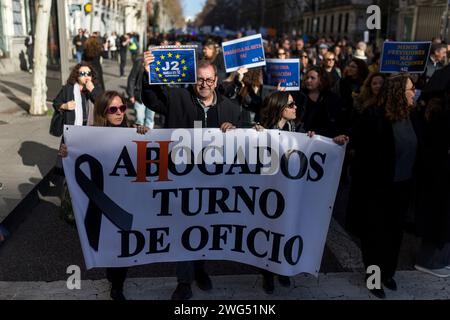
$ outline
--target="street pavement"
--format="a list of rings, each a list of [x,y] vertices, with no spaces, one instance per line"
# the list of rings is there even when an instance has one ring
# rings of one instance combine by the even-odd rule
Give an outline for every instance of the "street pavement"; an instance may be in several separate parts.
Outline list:
[[[0,247],[0,300],[9,299],[103,300],[109,298],[109,285],[104,276],[104,269],[86,270],[76,230],[61,219],[59,209],[60,181],[50,172],[54,165],[60,140],[48,134],[50,116],[34,117],[27,114],[30,102],[32,75],[24,72],[0,78],[0,183],[4,184],[0,192],[0,222],[11,231],[11,236]],[[358,242],[345,232],[341,226],[345,217],[345,204],[348,191],[344,184],[338,195],[325,249],[319,278],[303,274],[293,277],[293,284],[289,289],[277,285],[274,295],[266,295],[261,288],[261,278],[255,268],[233,262],[209,261],[206,266],[213,276],[214,289],[206,294],[193,286],[194,299],[232,300],[313,300],[317,299],[332,300],[344,300],[375,299],[364,285],[364,274]],[[387,291],[387,299],[450,299],[450,280],[438,278],[413,270],[415,252],[419,241],[413,234],[406,232],[399,261],[399,271],[396,276],[399,287],[397,292]],[[169,299],[172,291],[176,287],[175,266],[172,262],[130,268],[124,294],[131,299],[145,299],[152,300]],[[125,92],[126,80],[118,77],[118,65],[110,60],[103,63],[106,88]],[[81,290],[68,290],[66,284],[67,275],[66,268],[70,265],[80,265],[82,279]],[[49,102],[55,97],[60,87],[58,72],[50,70],[47,81]],[[133,118],[132,109],[129,116]]]

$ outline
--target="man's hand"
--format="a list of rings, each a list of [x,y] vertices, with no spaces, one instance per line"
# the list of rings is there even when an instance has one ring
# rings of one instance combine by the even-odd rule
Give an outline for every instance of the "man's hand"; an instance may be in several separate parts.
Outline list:
[[[136,101],[136,100],[134,96],[132,97],[130,97],[130,101],[133,105]]]
[[[227,122],[226,122],[224,123],[220,126],[220,130],[223,132],[225,132],[229,130],[237,128],[231,123]]]
[[[334,138],[333,139],[334,142],[339,145],[344,145],[349,142],[349,137],[345,135],[340,135]]]
[[[153,63],[155,60],[155,58],[151,50],[144,53],[144,62],[143,60],[144,67],[147,73],[150,71],[149,65]]]
[[[137,129],[137,133],[143,135],[145,135],[150,129],[148,127],[140,125],[137,125],[133,126]]]

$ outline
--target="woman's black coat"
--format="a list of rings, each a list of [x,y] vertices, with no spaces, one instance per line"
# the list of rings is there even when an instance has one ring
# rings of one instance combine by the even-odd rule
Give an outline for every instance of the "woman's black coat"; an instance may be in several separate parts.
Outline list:
[[[75,100],[73,90],[74,92],[74,85],[67,84],[62,87],[57,96],[53,101],[53,105],[54,111],[56,114],[64,118],[63,123],[66,125],[73,125],[75,122],[75,110],[65,110],[62,112],[60,112],[60,108],[62,104]],[[95,103],[95,99],[102,94],[103,91],[100,86],[96,85],[93,91],[87,93],[87,98],[93,103]]]
[[[353,134],[351,138],[355,152],[353,160],[352,171],[352,177],[346,221],[346,226],[349,231],[359,236],[364,232],[365,228],[376,221],[381,210],[385,210],[385,206],[389,204],[382,200],[387,198],[387,191],[394,181],[395,169],[395,143],[392,123],[386,119],[384,108],[378,107],[369,107],[362,114],[354,124],[352,130]],[[420,160],[422,128],[421,127],[420,116],[417,112],[413,111],[409,115],[418,140],[418,146],[415,169],[416,173]]]

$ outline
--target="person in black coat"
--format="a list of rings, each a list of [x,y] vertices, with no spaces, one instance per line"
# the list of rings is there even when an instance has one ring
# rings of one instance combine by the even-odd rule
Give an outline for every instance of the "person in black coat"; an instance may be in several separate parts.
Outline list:
[[[302,132],[314,131],[317,134],[332,138],[340,137],[347,137],[343,135],[344,131],[342,123],[342,111],[339,97],[330,90],[330,83],[329,76],[323,68],[314,66],[307,71],[302,92],[292,92],[296,104],[299,109],[297,113],[297,131]],[[346,138],[343,140],[349,140]]]
[[[218,80],[217,68],[211,63],[207,61],[200,61],[197,65],[197,83],[188,89],[149,85],[148,75],[149,71],[149,65],[153,63],[155,58],[150,50],[144,54],[144,66],[146,71],[143,78],[142,100],[146,107],[164,115],[166,128],[194,128],[194,121],[201,121],[202,127],[211,128],[219,128],[224,132],[237,127],[240,120],[240,111],[238,106],[227,98],[219,94],[216,89]],[[177,274],[178,284],[172,295],[172,300],[186,300],[192,297],[191,283],[195,280],[200,289],[208,291],[212,288],[212,282],[204,268],[204,261],[177,262]]]
[[[262,96],[263,85],[262,68],[256,68],[250,69],[244,68],[240,68],[235,72],[234,72],[224,81],[222,83],[220,87],[220,92],[241,107],[241,119],[243,127],[252,127],[255,123],[259,122],[260,113],[263,101]]]
[[[34,40],[35,42],[34,36],[31,31],[30,31],[28,35],[25,40],[26,51],[28,59],[29,66],[28,71],[31,73],[33,71],[34,67],[34,47],[35,45]]]
[[[415,269],[440,277],[450,277],[450,64],[442,69],[436,71],[422,92],[421,98],[426,106],[424,113],[424,143],[422,160],[419,171],[416,218],[417,231],[421,238],[421,243],[415,265]]]
[[[342,112],[342,122],[343,128],[348,133],[353,120],[352,117],[354,114],[354,99],[359,95],[364,82],[369,73],[367,64],[362,59],[353,58],[344,71],[343,76],[340,80],[338,80],[332,90],[341,98]]]
[[[82,60],[91,64],[96,73],[99,85],[101,86],[102,90],[105,90],[105,86],[104,82],[102,66],[101,67],[100,59],[103,50],[98,37],[92,36],[84,44],[84,49],[83,56]]]
[[[194,121],[201,121],[204,127],[208,127],[212,128],[217,127],[224,131],[228,129],[236,127],[240,124],[240,114],[239,107],[227,98],[219,94],[217,90],[217,76],[214,65],[206,61],[200,61],[197,66],[198,72],[198,83],[188,89],[162,86],[149,85],[148,78],[148,65],[143,78],[142,100],[146,107],[165,116],[166,121],[165,128],[194,128]],[[148,62],[148,52],[147,54],[146,58]],[[204,109],[210,107],[208,111]]]
[[[93,104],[95,103],[95,99],[103,92],[102,88],[98,84],[96,72],[90,64],[86,62],[81,62],[72,69],[66,84],[61,89],[56,97],[53,101],[53,107],[57,117],[63,117],[63,125],[88,125],[88,119],[93,120]],[[78,115],[77,108],[83,112]],[[78,88],[78,92],[74,91],[76,86]],[[77,100],[81,103],[78,107],[77,105]],[[76,97],[79,93],[80,100]],[[92,117],[88,117],[90,113]]]
[[[407,75],[397,75],[387,79],[382,90],[382,95],[376,105],[367,107],[354,126],[352,141],[355,152],[353,167],[352,190],[358,190],[359,201],[351,202],[352,206],[348,208],[348,216],[357,220],[348,224],[353,226],[354,234],[360,237],[363,261],[366,268],[374,265],[380,267],[382,285],[391,290],[396,290],[397,286],[394,279],[403,233],[403,220],[408,210],[412,195],[412,188],[419,151],[422,144],[420,125],[417,114],[412,107],[414,103],[415,89],[413,83]],[[369,290],[379,298],[385,298],[385,293],[382,287]]]
[[[127,121],[125,113],[126,109],[125,100],[117,91],[106,91],[100,95],[96,102],[95,106],[93,126],[100,127],[105,127],[124,128],[128,127]],[[128,269],[127,267],[111,267],[106,269],[106,277],[111,284],[110,297],[114,300],[122,301],[126,299],[123,293],[124,282],[125,282]],[[66,145],[62,144],[60,147],[59,154],[62,157],[67,157],[69,151]],[[137,132],[140,134],[145,134],[149,129],[143,126],[137,126]]]

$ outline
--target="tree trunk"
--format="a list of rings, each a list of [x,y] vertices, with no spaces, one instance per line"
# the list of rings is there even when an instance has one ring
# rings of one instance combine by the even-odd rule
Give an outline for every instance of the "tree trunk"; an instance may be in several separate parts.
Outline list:
[[[29,111],[31,115],[45,115],[48,109],[46,105],[47,95],[46,77],[47,71],[47,53],[48,33],[52,1],[53,0],[38,0],[37,19],[36,26],[35,39],[34,62],[32,96],[30,111]]]

